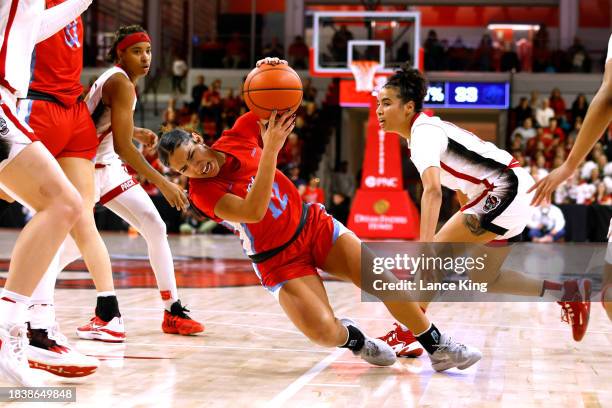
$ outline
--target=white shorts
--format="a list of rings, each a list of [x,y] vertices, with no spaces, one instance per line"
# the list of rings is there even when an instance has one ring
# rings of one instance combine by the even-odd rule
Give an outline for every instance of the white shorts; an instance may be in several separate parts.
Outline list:
[[[7,90],[0,86],[0,171],[15,157],[26,147],[34,141],[38,140],[34,134],[33,130],[25,123],[20,120],[15,113],[16,111],[16,97]]]
[[[528,189],[536,183],[526,170],[520,167],[510,169],[494,182],[492,190],[486,190],[478,197],[460,210],[466,214],[473,214],[478,216],[481,226],[488,231],[499,234],[496,239],[508,239],[521,234],[531,217],[533,208],[530,204],[535,192],[527,193]]]
[[[96,201],[103,205],[110,201],[125,191],[139,184],[137,180],[127,172],[127,170],[121,160],[115,160],[107,164],[96,163],[95,175],[96,189],[96,193],[95,197]]]

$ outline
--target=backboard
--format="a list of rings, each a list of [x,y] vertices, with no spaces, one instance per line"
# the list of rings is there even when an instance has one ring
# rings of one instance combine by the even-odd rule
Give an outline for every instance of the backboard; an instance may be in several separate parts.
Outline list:
[[[352,76],[350,66],[352,61],[359,60],[367,60],[378,61],[380,65],[378,73],[389,74],[406,62],[415,67],[419,67],[420,25],[420,12],[374,11],[318,11],[313,13],[311,63],[311,74],[317,76],[327,76],[348,77]]]

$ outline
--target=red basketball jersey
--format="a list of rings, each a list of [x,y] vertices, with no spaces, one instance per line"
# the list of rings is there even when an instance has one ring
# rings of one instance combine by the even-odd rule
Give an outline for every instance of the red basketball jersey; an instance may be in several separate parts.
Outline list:
[[[83,40],[84,36],[82,20],[78,17],[58,32],[44,41],[37,44],[33,52],[31,70],[32,74],[29,89],[51,95],[67,106],[76,103],[83,90],[80,80],[83,64]],[[50,8],[64,2],[66,0],[46,0],[46,8]]]
[[[255,178],[262,152],[260,145],[260,130],[257,123],[258,117],[250,112],[238,118],[232,129],[225,131],[217,142],[212,145],[213,149],[226,154],[226,159],[217,176],[210,178],[199,178],[189,179],[189,197],[196,207],[213,219],[231,228],[241,239],[243,248],[248,255],[265,251],[282,245],[291,239],[299,224],[302,208],[302,201],[297,190],[291,181],[280,171],[276,170],[272,193],[267,211],[262,221],[250,224],[225,221],[216,216],[213,209],[221,197],[228,193],[244,198],[249,190]]]

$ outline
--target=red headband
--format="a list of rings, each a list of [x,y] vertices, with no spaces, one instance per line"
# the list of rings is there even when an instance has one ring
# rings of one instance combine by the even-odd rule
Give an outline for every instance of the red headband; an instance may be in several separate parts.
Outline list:
[[[117,49],[121,51],[125,51],[129,47],[137,43],[144,42],[152,43],[151,42],[150,38],[146,32],[138,32],[127,35],[117,44]]]

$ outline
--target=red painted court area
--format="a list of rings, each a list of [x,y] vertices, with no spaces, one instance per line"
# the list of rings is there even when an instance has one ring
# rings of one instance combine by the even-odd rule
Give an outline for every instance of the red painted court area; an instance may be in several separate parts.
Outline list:
[[[259,285],[260,281],[254,272],[250,262],[246,260],[229,260],[189,259],[188,258],[174,261],[176,278],[178,287],[187,288],[234,287]],[[148,260],[140,259],[113,259],[113,279],[116,289],[139,288],[157,288],[155,276]],[[94,289],[93,281],[89,278],[89,274],[83,261],[77,261],[69,265],[59,276],[56,288],[63,289]],[[9,260],[4,259],[0,261],[0,273],[8,271]],[[0,281],[0,285],[4,285],[6,278],[2,277]]]

